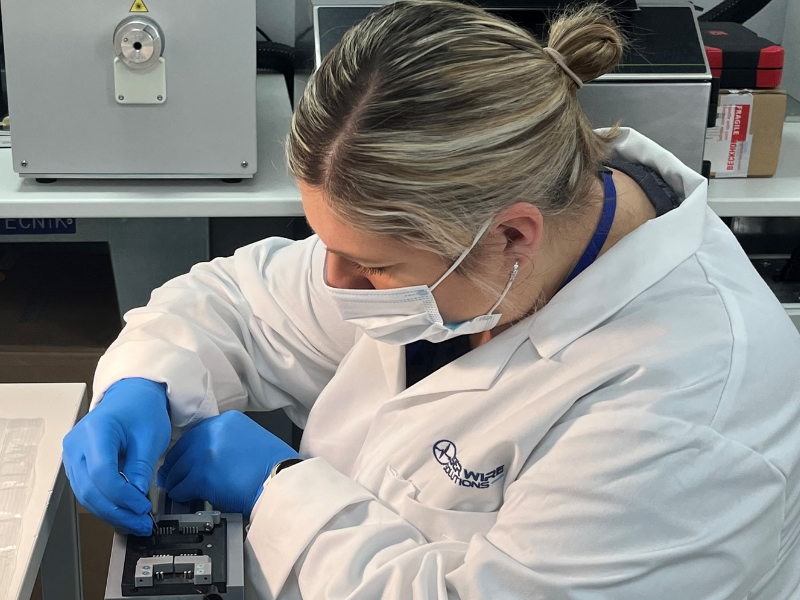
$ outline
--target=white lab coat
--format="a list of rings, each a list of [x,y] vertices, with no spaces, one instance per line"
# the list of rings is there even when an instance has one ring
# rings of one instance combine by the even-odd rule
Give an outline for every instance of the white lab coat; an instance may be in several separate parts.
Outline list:
[[[285,471],[267,485],[254,510],[246,546],[249,597],[318,600],[428,599],[625,600],[778,600],[800,598],[800,337],[727,228],[706,206],[706,181],[635,130],[624,130],[616,149],[621,157],[655,167],[685,202],[677,209],[631,232],[559,293],[543,309],[408,389],[404,389],[404,349],[375,342],[338,318],[321,283],[324,248],[315,237],[299,242],[271,238],[239,250],[234,257],[201,264],[155,291],[148,306],[128,313],[128,326],[100,362],[95,382],[96,402],[118,378],[140,376],[167,383],[174,424],[182,429],[224,410],[283,408],[306,429],[301,453],[310,459]]]

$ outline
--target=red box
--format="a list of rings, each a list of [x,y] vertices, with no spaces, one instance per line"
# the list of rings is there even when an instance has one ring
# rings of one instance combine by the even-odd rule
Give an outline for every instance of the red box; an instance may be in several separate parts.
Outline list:
[[[774,88],[780,85],[784,61],[784,49],[768,40],[760,37],[742,25],[728,22],[701,22],[700,26],[707,57],[713,76],[721,79],[720,88]]]

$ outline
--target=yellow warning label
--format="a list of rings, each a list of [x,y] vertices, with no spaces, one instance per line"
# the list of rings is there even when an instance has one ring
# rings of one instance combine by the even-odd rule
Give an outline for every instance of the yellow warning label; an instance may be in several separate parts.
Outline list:
[[[129,12],[149,12],[143,1],[144,0],[134,0]]]

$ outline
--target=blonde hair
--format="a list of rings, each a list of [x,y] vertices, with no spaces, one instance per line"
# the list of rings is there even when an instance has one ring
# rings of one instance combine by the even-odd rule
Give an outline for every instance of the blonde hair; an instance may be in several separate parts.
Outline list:
[[[577,86],[531,34],[512,23],[478,8],[446,0],[404,0],[383,7],[347,32],[314,73],[295,111],[287,145],[288,166],[295,178],[321,188],[331,209],[341,220],[370,233],[390,236],[452,260],[471,244],[481,225],[512,204],[523,201],[537,206],[545,216],[568,213],[585,199],[617,129],[600,134],[593,131],[576,98]],[[620,60],[624,40],[607,10],[595,4],[563,15],[551,23],[548,45],[562,54],[569,68],[585,83],[611,70]]]

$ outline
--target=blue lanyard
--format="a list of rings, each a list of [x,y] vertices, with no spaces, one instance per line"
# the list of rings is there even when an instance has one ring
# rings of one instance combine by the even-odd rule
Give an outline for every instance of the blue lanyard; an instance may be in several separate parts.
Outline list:
[[[604,170],[601,174],[603,179],[605,200],[600,219],[596,229],[585,251],[572,271],[559,289],[561,289],[565,286],[595,261],[607,238],[612,226],[615,215],[617,195],[611,172]]]

